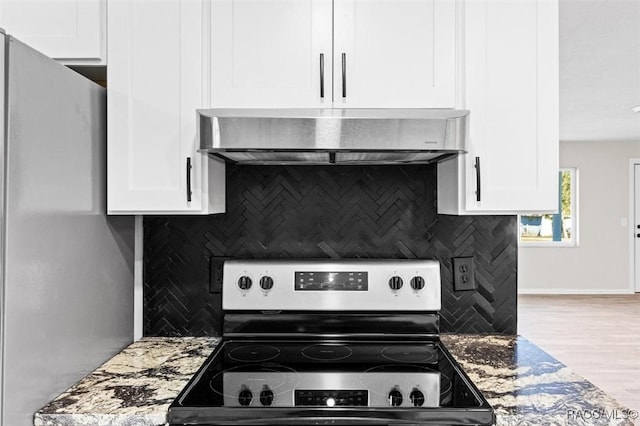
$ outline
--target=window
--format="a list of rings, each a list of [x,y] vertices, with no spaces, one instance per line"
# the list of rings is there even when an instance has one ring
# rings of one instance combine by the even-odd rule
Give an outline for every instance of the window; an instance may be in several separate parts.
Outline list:
[[[556,247],[572,247],[577,246],[577,236],[578,230],[577,223],[577,168],[562,168],[559,173],[559,206],[557,214],[532,215],[519,215],[519,240],[521,246]]]

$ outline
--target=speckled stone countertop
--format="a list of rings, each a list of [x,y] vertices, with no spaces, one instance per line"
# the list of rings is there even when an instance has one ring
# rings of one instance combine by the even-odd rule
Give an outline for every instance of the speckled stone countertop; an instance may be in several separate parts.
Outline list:
[[[571,372],[561,363],[524,338],[520,337],[461,335],[442,335],[443,342],[496,411],[497,425],[634,425],[628,410],[583,378]],[[144,338],[134,343],[37,412],[34,423],[38,426],[51,425],[67,426],[76,425],[165,425],[168,406],[219,341],[215,338],[186,338]]]
[[[496,412],[497,426],[558,425],[633,425],[638,412],[628,409],[583,378],[572,372],[563,364],[523,337],[459,335],[442,335],[441,340],[456,359]]]
[[[203,338],[183,337],[181,338],[144,338],[132,344],[37,412],[34,421],[35,426],[46,425],[121,425],[131,426],[162,425],[166,423],[168,407],[177,395],[215,347],[219,340],[215,338]]]

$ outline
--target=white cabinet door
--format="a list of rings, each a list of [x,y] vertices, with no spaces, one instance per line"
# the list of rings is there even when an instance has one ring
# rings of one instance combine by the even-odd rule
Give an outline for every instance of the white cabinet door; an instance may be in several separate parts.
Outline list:
[[[455,103],[456,64],[456,2],[451,0],[334,0],[334,107],[373,108],[452,108]]]
[[[211,98],[213,107],[284,108],[331,107],[332,95],[332,0],[211,0],[211,27],[212,71]]]
[[[471,111],[468,154],[460,159],[439,164],[439,212],[452,214],[513,213],[518,212],[551,211],[557,208],[559,143],[558,124],[558,0],[467,0],[465,7],[465,104],[461,106]],[[479,175],[475,165],[477,157],[480,164]],[[480,201],[477,193],[480,184]]]
[[[224,164],[196,152],[196,108],[207,107],[208,99],[202,83],[207,80],[207,59],[203,55],[203,17],[208,11],[204,2],[191,0],[111,0],[108,6],[109,27],[108,108],[108,208],[110,213],[210,213],[224,211]],[[208,197],[209,184],[218,186],[215,192],[219,198]],[[187,200],[190,187],[191,201]]]
[[[6,32],[45,54],[66,64],[83,64],[106,65],[106,38],[105,34],[106,18],[106,0],[0,0],[0,27],[4,28]]]
[[[455,102],[456,76],[456,2],[449,0],[334,0],[308,0],[212,0],[211,21],[212,71],[212,106],[222,108],[316,108],[453,107]]]

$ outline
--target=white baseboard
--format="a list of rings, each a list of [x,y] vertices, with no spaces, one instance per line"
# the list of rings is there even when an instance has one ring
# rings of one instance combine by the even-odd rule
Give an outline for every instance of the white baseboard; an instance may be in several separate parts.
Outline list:
[[[538,289],[518,289],[518,295],[625,295],[634,294],[633,289],[560,289],[556,288],[550,289],[536,288]]]

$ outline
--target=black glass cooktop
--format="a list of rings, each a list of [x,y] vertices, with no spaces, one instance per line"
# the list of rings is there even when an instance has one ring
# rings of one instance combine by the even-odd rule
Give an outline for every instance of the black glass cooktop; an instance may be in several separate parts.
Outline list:
[[[493,424],[493,411],[439,342],[392,341],[225,340],[213,353],[170,407],[169,418],[171,424],[409,424]]]

